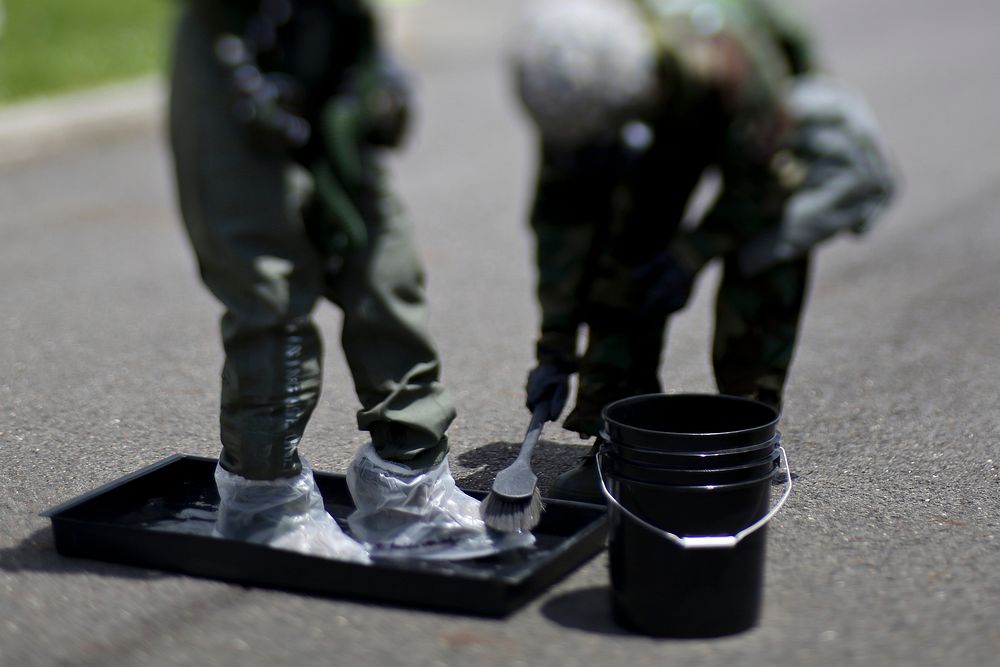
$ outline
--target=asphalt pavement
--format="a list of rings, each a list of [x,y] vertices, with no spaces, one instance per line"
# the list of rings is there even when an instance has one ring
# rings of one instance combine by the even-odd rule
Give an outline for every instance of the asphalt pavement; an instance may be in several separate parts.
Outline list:
[[[1000,367],[1000,164],[996,68],[1000,6],[990,0],[881,0],[816,0],[809,4],[829,67],[865,92],[885,128],[902,174],[902,193],[891,212],[867,237],[838,240],[820,251],[781,428],[798,479],[790,500],[769,527],[764,614],[757,629],[732,637],[701,641],[654,640],[624,632],[611,621],[606,553],[601,554],[516,614],[493,620],[264,590],[56,555],[48,522],[39,512],[174,453],[217,455],[218,306],[202,287],[175,208],[169,160],[155,110],[139,104],[143,121],[90,130],[0,164],[0,604],[0,665],[612,665],[1000,666],[1000,416],[996,404]],[[532,297],[531,241],[524,220],[532,174],[532,141],[502,71],[503,40],[523,2],[433,0],[404,7],[399,38],[417,77],[421,111],[414,138],[392,170],[411,214],[428,271],[432,329],[460,415],[451,431],[453,471],[461,483],[482,489],[512,459],[528,419],[522,392],[538,316]],[[317,313],[328,340],[325,394],[302,447],[318,470],[342,471],[364,439],[355,424],[356,399],[336,343],[340,315],[326,304]],[[696,299],[672,326],[662,375],[666,391],[712,391],[708,355],[714,270],[699,281]],[[577,437],[550,425],[535,456],[543,488],[582,451]],[[38,141],[59,130],[41,128]]]

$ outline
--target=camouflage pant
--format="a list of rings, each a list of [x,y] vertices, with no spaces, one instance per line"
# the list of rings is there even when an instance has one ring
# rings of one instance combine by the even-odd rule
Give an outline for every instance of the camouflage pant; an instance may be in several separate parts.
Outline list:
[[[579,380],[576,404],[564,422],[565,429],[587,435],[596,435],[600,428],[601,411],[606,404],[627,396],[660,391],[658,372],[664,337],[664,320],[638,323],[634,320],[642,296],[636,289],[635,271],[666,247],[673,229],[645,216],[615,216],[612,206],[615,200],[614,189],[599,179],[579,185],[569,182],[570,193],[557,201],[564,208],[553,215],[536,215],[532,221],[539,267],[537,293],[542,312],[541,333],[537,347],[537,361],[577,370]],[[584,353],[577,359],[577,342],[582,324],[586,326],[587,344]],[[540,204],[550,205],[551,199]]]
[[[713,367],[719,392],[749,397],[780,407],[784,383],[791,363],[808,282],[809,257],[778,265],[749,278],[740,272],[735,256],[746,240],[779,221],[786,193],[773,183],[769,173],[749,166],[728,178],[726,189],[694,231],[680,231],[668,221],[681,218],[677,200],[683,204],[689,194],[687,176],[700,174],[696,163],[691,173],[681,167],[674,188],[663,189],[661,173],[655,169],[647,189],[641,175],[634,178],[630,188],[615,188],[614,183],[582,182],[558,173],[542,184],[531,224],[537,241],[538,297],[542,312],[542,333],[538,343],[538,360],[578,370],[577,402],[563,426],[588,437],[599,433],[602,408],[609,403],[633,395],[660,392],[659,369],[666,328],[666,320],[635,322],[634,317],[646,296],[636,272],[667,247],[676,253],[682,247],[697,258],[721,257],[725,268],[716,298]],[[578,328],[586,323],[588,341],[584,354],[576,360]]]
[[[601,428],[601,412],[606,405],[614,401],[631,396],[650,393],[658,393],[661,389],[658,374],[665,327],[661,325],[645,331],[631,330],[607,331],[594,326],[588,326],[586,350],[578,362],[578,387],[575,405],[564,422],[565,428],[585,436],[596,436]]]
[[[734,258],[726,258],[723,278],[719,288],[715,311],[715,331],[712,360],[717,385],[720,392],[753,398],[780,409],[783,390],[796,345],[800,319],[808,287],[810,259],[808,255],[795,261],[777,265],[751,278],[741,277]]]
[[[307,184],[304,171],[281,153],[255,148],[232,120],[227,82],[212,56],[212,34],[189,16],[182,19],[175,48],[170,107],[170,131],[181,211],[205,284],[223,305],[222,336],[226,357],[222,375],[221,414],[222,465],[234,473],[256,480],[295,474],[299,471],[298,445],[320,395],[322,371],[321,339],[310,316],[318,300],[324,296],[344,310],[341,342],[362,408],[358,413],[358,427],[369,432],[382,456],[419,467],[436,463],[447,453],[446,430],[456,413],[439,379],[439,360],[427,334],[422,268],[400,208],[380,184],[363,197],[369,238],[366,247],[347,256],[332,275],[320,253],[307,236],[301,214]]]
[[[714,337],[712,356],[714,374],[719,392],[759,400],[780,409],[784,387],[797,339],[800,318],[808,286],[810,260],[807,256],[796,261],[778,265],[751,278],[740,275],[734,258],[725,258],[723,276],[716,296]],[[576,404],[564,423],[566,429],[588,436],[598,435],[601,423],[601,411],[608,403],[630,396],[660,391],[659,370],[665,327],[654,325],[642,328],[624,328],[611,331],[589,326],[587,349],[578,363],[579,380]]]

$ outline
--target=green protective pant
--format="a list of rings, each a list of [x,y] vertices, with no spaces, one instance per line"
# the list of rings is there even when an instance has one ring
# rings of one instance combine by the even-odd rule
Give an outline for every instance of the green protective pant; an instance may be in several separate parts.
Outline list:
[[[322,341],[310,314],[323,295],[343,310],[342,345],[362,408],[357,415],[359,428],[369,431],[380,456],[419,468],[436,464],[447,454],[446,430],[455,416],[454,405],[439,380],[439,360],[427,333],[423,271],[399,205],[385,190],[380,178],[360,199],[369,233],[366,246],[347,255],[335,273],[328,272],[326,259],[307,237],[302,216],[306,172],[283,153],[256,147],[232,119],[229,83],[212,55],[213,37],[207,28],[189,15],[181,18],[175,46],[170,101],[170,133],[181,212],[205,284],[226,308],[221,325],[225,353],[221,397],[221,463],[227,470],[253,480],[295,475],[300,470],[297,448],[320,394],[322,374]]]

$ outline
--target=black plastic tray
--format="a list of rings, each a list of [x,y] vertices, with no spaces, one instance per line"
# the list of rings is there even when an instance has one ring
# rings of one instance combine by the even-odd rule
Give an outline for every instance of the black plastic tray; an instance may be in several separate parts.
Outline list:
[[[537,545],[529,550],[466,562],[378,561],[371,565],[349,563],[210,536],[218,499],[214,481],[215,459],[177,454],[42,513],[52,521],[56,549],[62,555],[117,562],[252,585],[307,593],[490,616],[508,615],[594,556],[603,548],[606,537],[606,513],[603,507],[548,499],[540,524],[535,531]],[[329,512],[342,523],[354,508],[343,475],[316,472],[315,476]],[[481,498],[485,493],[469,491],[470,495]]]

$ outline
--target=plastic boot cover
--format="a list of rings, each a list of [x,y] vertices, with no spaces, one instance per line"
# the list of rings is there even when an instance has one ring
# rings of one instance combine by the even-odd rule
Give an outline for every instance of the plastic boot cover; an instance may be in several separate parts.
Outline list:
[[[214,533],[221,537],[245,541],[332,559],[365,563],[371,562],[364,547],[344,533],[335,520],[326,510],[308,463],[303,459],[301,473],[295,477],[261,481],[244,479],[217,466],[215,476],[220,498],[219,511]]]
[[[529,533],[502,534],[487,529],[479,514],[479,502],[457,488],[446,459],[436,466],[425,470],[415,470],[381,459],[370,444],[360,450],[347,471],[347,482],[357,509],[348,519],[351,530],[357,538],[365,543],[373,557],[390,558],[416,558],[440,560],[460,560],[484,557],[534,544],[534,537]]]

